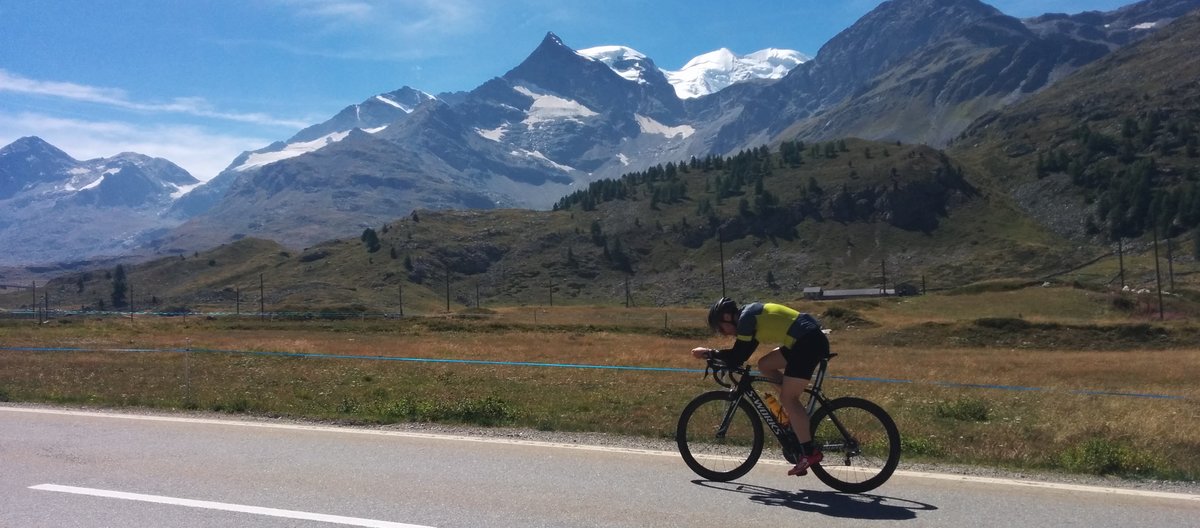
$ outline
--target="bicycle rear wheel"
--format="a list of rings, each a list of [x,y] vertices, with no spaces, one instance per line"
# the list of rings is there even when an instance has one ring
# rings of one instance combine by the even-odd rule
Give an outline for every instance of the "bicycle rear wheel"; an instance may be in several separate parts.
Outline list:
[[[898,465],[901,449],[899,432],[893,420],[881,407],[869,401],[858,398],[847,397],[833,400],[818,410],[812,417],[812,430],[814,445],[823,451],[824,458],[820,464],[813,466],[813,471],[820,480],[836,490],[851,493],[863,493],[879,487],[890,477]]]
[[[697,474],[707,479],[724,482],[744,476],[755,465],[763,449],[764,435],[761,420],[748,403],[739,398],[735,402],[733,393],[725,391],[714,391],[699,395],[686,406],[680,417],[677,428],[676,438],[679,450],[686,464]]]

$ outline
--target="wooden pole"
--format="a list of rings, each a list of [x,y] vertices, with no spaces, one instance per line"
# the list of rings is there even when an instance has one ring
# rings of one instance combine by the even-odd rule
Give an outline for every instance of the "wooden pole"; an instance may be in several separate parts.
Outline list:
[[[1159,309],[1160,321],[1165,318],[1162,293],[1162,286],[1158,248],[1158,239],[1157,226],[1154,227],[1154,253],[1156,276],[1156,281],[1158,293]]]
[[[1121,238],[1118,238],[1118,245],[1119,267],[1119,273],[1121,284],[1122,291],[1126,287],[1125,279],[1125,271],[1123,259],[1123,242]]]
[[[1166,245],[1168,269],[1169,288],[1173,293],[1175,290],[1173,267],[1173,250],[1172,239],[1168,238],[1166,241]]]

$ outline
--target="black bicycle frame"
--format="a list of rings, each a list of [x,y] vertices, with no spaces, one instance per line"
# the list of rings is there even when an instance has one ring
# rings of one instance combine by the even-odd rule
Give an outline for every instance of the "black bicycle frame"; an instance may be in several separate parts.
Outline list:
[[[739,375],[737,383],[730,386],[730,402],[717,433],[718,438],[724,437],[741,400],[746,399],[775,436],[785,451],[799,452],[798,439],[790,428],[785,429],[770,411],[758,391],[753,388],[753,384],[761,382],[774,383],[770,378],[757,375],[751,375],[749,367],[744,366],[730,371]],[[828,401],[821,391],[827,368],[828,358],[821,360],[811,386],[805,390],[810,396],[806,409],[809,419],[815,412],[818,407],[827,405]],[[829,414],[830,418],[844,438],[852,438],[834,414]],[[826,446],[835,449],[839,446]]]

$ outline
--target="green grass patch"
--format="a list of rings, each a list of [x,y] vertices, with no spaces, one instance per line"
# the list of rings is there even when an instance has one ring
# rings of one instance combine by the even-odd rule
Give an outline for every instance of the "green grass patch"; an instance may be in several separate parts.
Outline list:
[[[1084,441],[1064,451],[1059,458],[1064,469],[1076,472],[1100,475],[1133,476],[1146,476],[1161,473],[1160,464],[1151,454],[1138,450],[1126,443],[1105,438],[1092,438]]]
[[[1037,285],[1037,281],[1032,281],[1025,279],[1000,279],[996,280],[982,281],[955,288],[947,292],[948,295],[974,295],[989,292],[1006,292],[1019,290]]]
[[[512,403],[494,396],[488,396],[481,398],[468,398],[452,401],[448,401],[413,398],[400,398],[393,401],[379,400],[363,406],[354,400],[343,400],[338,409],[340,414],[376,421],[380,423],[417,422],[454,422],[490,426],[509,425],[515,423],[520,413]]]
[[[901,450],[905,457],[911,456],[932,458],[942,456],[946,451],[937,440],[933,438],[910,435],[906,435],[901,433]]]
[[[935,408],[935,413],[938,417],[967,422],[985,422],[989,421],[990,406],[988,402],[979,398],[963,397],[955,400],[939,402]]]

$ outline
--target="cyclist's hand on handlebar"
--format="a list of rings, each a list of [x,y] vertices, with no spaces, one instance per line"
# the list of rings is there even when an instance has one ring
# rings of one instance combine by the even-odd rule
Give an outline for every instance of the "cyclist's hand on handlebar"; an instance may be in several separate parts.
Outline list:
[[[691,352],[694,357],[698,359],[711,359],[715,351],[713,349],[702,347],[695,347]]]

